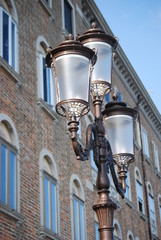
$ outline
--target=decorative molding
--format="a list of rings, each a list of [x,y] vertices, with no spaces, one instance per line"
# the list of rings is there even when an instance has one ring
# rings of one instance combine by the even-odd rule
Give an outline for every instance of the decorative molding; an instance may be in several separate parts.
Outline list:
[[[38,99],[37,104],[40,108],[44,110],[50,117],[52,117],[55,122],[58,122],[58,117],[57,113],[56,113],[52,110],[52,106],[51,106],[46,102],[42,99]]]

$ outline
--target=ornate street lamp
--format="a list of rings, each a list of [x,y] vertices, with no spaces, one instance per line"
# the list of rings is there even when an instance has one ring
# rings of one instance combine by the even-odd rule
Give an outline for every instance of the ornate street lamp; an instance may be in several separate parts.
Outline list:
[[[93,208],[97,213],[99,224],[100,240],[109,240],[113,239],[113,216],[116,205],[109,197],[109,192],[110,184],[108,175],[110,169],[117,192],[123,197],[126,189],[125,181],[129,163],[134,161],[133,122],[135,111],[122,102],[117,102],[115,97],[114,101],[107,104],[104,111],[102,113],[102,102],[105,95],[111,91],[112,54],[117,45],[117,40],[107,34],[102,30],[96,28],[93,24],[91,29],[87,31],[74,42],[70,34],[68,39],[57,47],[48,53],[46,59],[47,66],[52,68],[55,78],[55,83],[57,91],[57,98],[56,109],[57,113],[67,118],[73,146],[77,159],[83,161],[87,160],[90,154],[90,150],[93,150],[94,160],[98,169],[96,184],[99,196],[98,202],[94,204]],[[87,127],[86,136],[86,146],[84,150],[77,140],[77,134],[79,123],[81,116],[87,114],[90,108],[90,92],[94,109],[95,122]],[[114,165],[116,164],[118,172],[118,177],[116,175]],[[122,181],[118,182],[118,178]]]

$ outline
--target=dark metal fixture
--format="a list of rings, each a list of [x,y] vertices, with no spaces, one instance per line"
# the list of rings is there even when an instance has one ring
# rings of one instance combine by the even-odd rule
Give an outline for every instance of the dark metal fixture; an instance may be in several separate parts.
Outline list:
[[[104,96],[111,91],[112,56],[113,52],[116,48],[117,44],[117,39],[107,35],[104,31],[97,28],[92,23],[92,28],[79,37],[77,41],[73,40],[71,34],[67,40],[48,53],[46,58],[47,66],[52,68],[54,73],[57,92],[57,98],[56,109],[57,113],[67,118],[73,146],[77,159],[84,161],[89,158],[90,150],[93,150],[94,160],[98,169],[96,184],[99,196],[98,202],[94,204],[93,208],[97,213],[99,224],[100,240],[109,240],[113,239],[113,216],[116,205],[109,197],[109,192],[110,184],[108,175],[110,169],[117,192],[123,197],[126,190],[126,176],[129,164],[134,160],[133,121],[136,110],[129,108],[124,102],[117,102],[115,97],[113,102],[107,104],[102,112],[102,104]],[[77,134],[80,118],[89,112],[90,106],[90,92],[92,97],[92,101],[94,108],[94,122],[87,127],[86,136],[86,146],[84,150],[77,140]],[[118,178],[116,175],[114,165],[116,165],[118,173]]]

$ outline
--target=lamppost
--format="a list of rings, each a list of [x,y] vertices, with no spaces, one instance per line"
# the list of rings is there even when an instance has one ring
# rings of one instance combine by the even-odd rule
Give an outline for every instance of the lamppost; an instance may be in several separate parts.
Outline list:
[[[69,129],[71,133],[71,138],[74,151],[78,160],[84,161],[88,159],[91,150],[93,150],[94,160],[98,169],[96,184],[99,196],[98,202],[94,204],[93,208],[97,213],[99,224],[100,240],[109,240],[113,239],[113,216],[116,205],[109,197],[109,192],[110,184],[108,175],[110,169],[117,192],[123,197],[126,190],[126,176],[129,164],[134,160],[134,147],[133,126],[135,110],[130,108],[123,102],[117,102],[117,97],[115,96],[113,101],[107,104],[102,112],[102,104],[104,96],[111,91],[112,56],[113,52],[117,45],[117,39],[106,34],[103,30],[97,28],[92,23],[92,28],[87,31],[76,40],[73,40],[70,34],[68,39],[52,50],[47,54],[46,59],[47,67],[51,68],[54,74],[55,84],[57,92],[57,99],[56,110],[58,114],[67,118]],[[94,110],[94,123],[88,125],[86,132],[86,146],[84,150],[81,145],[77,140],[77,134],[80,118],[88,113],[90,109],[90,93]],[[117,178],[114,166],[116,163],[118,176]]]

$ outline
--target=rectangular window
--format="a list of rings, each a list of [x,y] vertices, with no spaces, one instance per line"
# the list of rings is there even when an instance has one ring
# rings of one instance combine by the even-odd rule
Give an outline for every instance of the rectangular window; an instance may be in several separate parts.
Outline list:
[[[46,68],[45,63],[46,65],[45,57],[42,57],[43,71],[43,90],[44,100],[50,104],[51,104],[51,70],[50,68]]]
[[[136,126],[135,124],[135,139],[138,146],[141,147],[140,133],[139,122],[137,119],[135,122]]]
[[[100,235],[98,230],[99,226],[97,222],[95,222],[95,240],[100,240]]]
[[[148,141],[148,137],[147,133],[143,127],[144,126],[141,127],[142,135],[143,148],[143,152],[148,158],[149,156],[149,148]]]
[[[153,197],[149,194],[149,208],[150,216],[151,226],[154,232],[155,230],[156,232],[156,219],[155,212],[154,201]]]
[[[85,239],[84,234],[84,217],[83,202],[81,200],[74,196],[74,226],[75,238],[73,239],[78,240],[83,240]]]
[[[143,204],[143,194],[142,185],[137,179],[136,184],[137,194],[138,206],[138,210],[143,213],[144,213]]]
[[[158,149],[154,141],[152,141],[152,146],[153,154],[153,158],[155,166],[158,171],[159,172],[160,172],[159,159]]]
[[[44,217],[45,227],[55,233],[57,233],[57,219],[56,196],[56,184],[54,180],[49,176],[45,173],[44,176]]]
[[[130,181],[129,177],[129,173],[127,173],[126,184],[126,188],[125,197],[130,200],[130,185],[129,181]]]
[[[93,150],[90,151],[91,164],[92,168],[96,171],[98,171],[97,167],[95,163],[93,154]],[[92,141],[94,139],[94,135],[92,132]]]
[[[16,185],[16,153],[13,151],[12,151],[11,147],[6,144],[1,143],[0,148],[0,200],[3,204],[7,205],[11,208],[15,210],[16,208],[16,190],[17,192]]]
[[[8,14],[5,10],[2,9],[2,45],[2,56],[12,68],[16,70],[16,25],[14,21],[12,20],[12,16]]]
[[[7,148],[3,145],[1,145],[1,186],[0,184],[1,190],[1,202],[5,204],[7,204]]]
[[[16,193],[15,189],[16,183],[16,157],[14,152],[10,151],[9,164],[9,168],[10,184],[10,193],[9,191],[10,195],[9,193],[10,197],[10,207],[14,209],[16,208]]]
[[[69,0],[64,0],[64,14],[65,28],[68,32],[69,33],[73,34],[72,19],[72,8],[68,1]]]
[[[9,64],[9,18],[8,13],[7,15],[4,11],[3,14],[3,57]]]

